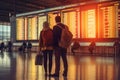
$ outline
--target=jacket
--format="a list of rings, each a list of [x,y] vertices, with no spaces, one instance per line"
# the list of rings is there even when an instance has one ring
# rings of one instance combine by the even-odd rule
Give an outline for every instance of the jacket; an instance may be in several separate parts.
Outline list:
[[[65,25],[61,23],[59,23],[53,27],[53,46],[55,47],[59,47],[59,42],[61,38],[62,29],[59,27],[60,25],[61,27],[65,28]],[[59,26],[57,26],[58,24]]]
[[[52,29],[48,28],[50,29],[44,29],[40,32],[40,36],[39,45],[41,50],[52,50],[53,48],[53,33]]]

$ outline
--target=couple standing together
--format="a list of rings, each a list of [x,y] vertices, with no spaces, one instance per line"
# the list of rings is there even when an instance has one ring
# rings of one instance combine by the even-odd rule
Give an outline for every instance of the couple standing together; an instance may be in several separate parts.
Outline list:
[[[49,24],[48,22],[44,22],[43,24],[43,28],[41,32],[40,31],[40,36],[39,45],[40,49],[43,53],[44,59],[44,65],[45,75],[46,75],[50,74],[48,75],[54,77],[59,77],[60,67],[60,58],[62,58],[64,67],[63,76],[66,77],[67,75],[68,70],[67,55],[66,57],[67,49],[65,48],[63,48],[59,46],[59,42],[61,38],[62,29],[59,27],[65,28],[65,26],[62,22],[61,24],[61,18],[60,16],[56,16],[55,18],[56,24],[53,28],[53,29],[54,30],[50,29]],[[55,59],[55,73],[53,74],[51,74],[52,66],[52,57],[54,51]],[[49,70],[47,70],[47,62],[49,61]],[[47,60],[48,58],[49,60]]]

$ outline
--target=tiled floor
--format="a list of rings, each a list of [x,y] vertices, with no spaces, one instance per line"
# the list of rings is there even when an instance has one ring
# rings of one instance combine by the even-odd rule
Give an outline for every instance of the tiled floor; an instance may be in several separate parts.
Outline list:
[[[14,52],[16,53],[11,53],[3,52],[5,53],[0,53],[0,80],[120,80],[119,75],[120,77],[120,65],[119,67],[120,62],[119,58],[113,57],[89,56],[82,56],[78,55],[72,56],[74,55],[68,55],[68,63],[69,67],[68,70],[68,74],[67,78],[62,76],[63,66],[61,60],[61,66],[60,75],[59,79],[58,77],[54,78],[46,77],[44,75],[44,70],[42,66],[36,66],[34,62],[35,62],[35,59],[36,53],[26,54],[28,53],[20,53]],[[56,64],[53,64],[53,68],[52,69],[52,73],[54,73],[55,65]],[[53,56],[53,62],[54,63],[54,58]]]

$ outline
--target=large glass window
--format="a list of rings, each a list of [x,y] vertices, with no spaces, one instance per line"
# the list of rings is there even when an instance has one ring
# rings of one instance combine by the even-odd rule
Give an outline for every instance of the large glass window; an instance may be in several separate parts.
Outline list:
[[[3,41],[9,41],[10,39],[11,30],[10,23],[9,23],[4,22],[0,23],[0,42]]]

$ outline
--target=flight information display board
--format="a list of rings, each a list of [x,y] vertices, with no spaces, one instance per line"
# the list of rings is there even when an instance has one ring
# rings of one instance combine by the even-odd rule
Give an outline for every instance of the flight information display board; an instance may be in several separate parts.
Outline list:
[[[58,13],[57,13],[52,12],[48,13],[48,21],[50,25],[50,26],[52,29],[55,24],[56,26],[55,18],[57,15],[61,15]]]
[[[38,19],[38,39],[40,35],[40,31],[42,30],[43,26],[43,22],[47,21],[47,16],[45,15],[43,16],[39,16]]]
[[[68,8],[64,8],[60,10],[59,9],[54,11],[45,11],[49,9],[47,9],[42,12],[41,10],[39,14],[32,13],[28,15],[22,16],[18,16],[16,20],[16,40],[38,40],[40,35],[40,31],[42,30],[43,26],[43,22],[48,21],[50,25],[50,26],[53,30],[53,26],[56,25],[55,18],[57,15],[61,16],[61,22],[67,25],[68,26],[70,31],[72,32],[73,36],[74,39],[91,38],[116,38],[120,37],[120,7],[118,2],[105,2],[103,3],[89,4],[72,7]]]
[[[81,16],[80,14],[81,18],[81,23],[80,21],[81,25],[81,38],[96,38],[96,27],[97,29],[96,20],[96,7],[95,9],[96,5],[88,5],[90,6],[85,6],[81,8]]]
[[[117,26],[118,19],[117,21],[118,17],[117,18],[118,14],[118,5],[114,4],[110,3],[112,4],[108,3],[104,3],[104,4],[99,5],[99,16],[98,14],[99,18],[99,22],[98,20],[99,26],[99,34],[98,32],[100,39],[101,37],[104,38],[117,38],[118,36],[118,26],[117,28],[118,24]]]
[[[77,20],[77,16],[78,16],[76,11],[72,11],[70,12],[63,12],[63,23],[67,25],[68,26],[70,31],[72,32],[73,36],[73,38],[78,38],[78,35],[81,34],[77,32],[80,32],[80,28],[79,30],[80,26],[79,27],[77,23],[79,23],[78,18]]]
[[[95,38],[96,36],[96,21],[95,14],[96,16],[95,11],[95,9],[90,9],[92,10],[88,10],[87,13],[87,23],[88,29],[87,33],[89,34],[87,34],[88,38]]]
[[[106,38],[115,38],[116,36],[115,30],[116,32],[115,23],[115,10],[114,6],[109,6],[107,7],[103,7],[99,8],[101,9],[101,14],[99,15],[102,15],[101,19],[101,23],[103,27],[102,26],[103,36],[101,37]]]
[[[24,40],[24,35],[25,37],[24,33],[25,35],[24,22],[24,18],[22,17],[18,18],[16,20],[17,25],[16,23],[16,39],[19,40]]]
[[[37,16],[32,17],[28,18],[28,40],[37,40]]]

